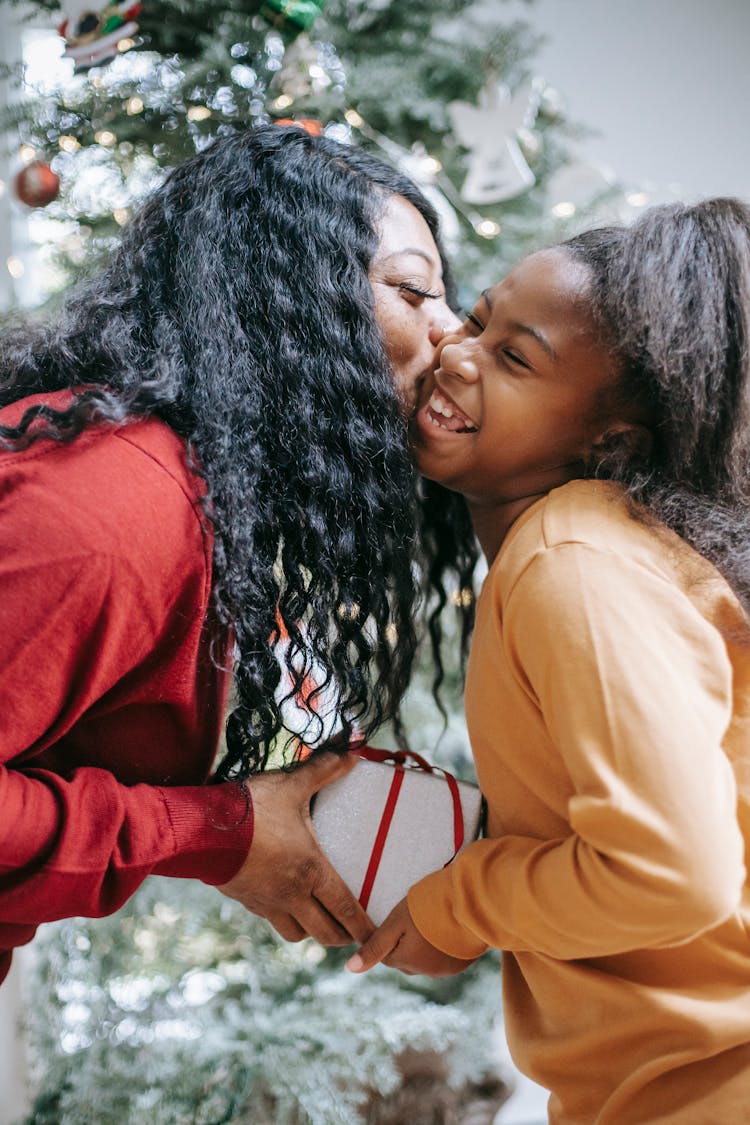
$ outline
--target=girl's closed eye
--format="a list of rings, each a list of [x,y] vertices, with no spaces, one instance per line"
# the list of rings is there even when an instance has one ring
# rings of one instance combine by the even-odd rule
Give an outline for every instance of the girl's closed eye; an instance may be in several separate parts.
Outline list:
[[[506,348],[502,350],[502,354],[506,361],[523,368],[529,370],[530,366],[526,360],[516,352],[511,349]]]

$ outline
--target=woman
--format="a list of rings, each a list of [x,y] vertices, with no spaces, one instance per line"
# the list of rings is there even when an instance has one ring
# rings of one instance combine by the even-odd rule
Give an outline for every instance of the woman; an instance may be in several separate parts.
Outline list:
[[[0,360],[0,554],[4,589],[0,617],[0,744],[5,767],[0,775],[0,965],[7,972],[12,947],[30,940],[38,923],[58,917],[112,913],[151,872],[203,879],[267,918],[289,940],[310,934],[329,944],[362,939],[370,929],[364,913],[317,848],[309,827],[309,797],[349,766],[328,753],[295,772],[243,779],[266,764],[272,743],[284,738],[284,696],[298,691],[312,668],[336,697],[346,733],[355,725],[365,735],[397,712],[415,648],[413,613],[419,592],[414,526],[422,519],[438,599],[446,566],[467,574],[475,561],[467,527],[464,554],[443,551],[452,512],[425,500],[421,518],[405,444],[406,419],[439,338],[454,322],[434,214],[412,183],[368,154],[290,128],[266,127],[222,139],[171,174],[131,224],[108,266],[69,299],[59,323],[42,331],[16,330],[3,345]],[[237,694],[227,725],[225,756],[209,786],[231,669]],[[285,668],[277,656],[285,637]]]

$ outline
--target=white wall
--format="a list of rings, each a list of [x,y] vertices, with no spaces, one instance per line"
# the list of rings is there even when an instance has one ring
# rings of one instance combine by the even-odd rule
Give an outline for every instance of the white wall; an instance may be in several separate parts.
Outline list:
[[[678,197],[689,201],[709,195],[733,194],[750,201],[750,0],[529,0],[483,0],[487,8],[524,19],[548,39],[534,60],[534,69],[564,96],[567,118],[599,132],[579,144],[588,160],[608,165],[628,187],[650,189],[654,203]]]

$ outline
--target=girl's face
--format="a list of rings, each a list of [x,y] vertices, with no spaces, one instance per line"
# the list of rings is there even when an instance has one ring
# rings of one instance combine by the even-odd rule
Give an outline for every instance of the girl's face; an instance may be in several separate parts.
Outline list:
[[[380,243],[370,267],[369,276],[373,288],[375,313],[382,332],[388,356],[394,371],[398,391],[407,412],[412,413],[417,403],[419,388],[433,369],[435,346],[446,333],[459,329],[460,321],[446,304],[440,256],[431,233],[424,219],[414,206],[401,196],[391,196],[380,219]]]
[[[514,517],[542,494],[582,473],[582,464],[607,425],[605,390],[615,382],[615,364],[605,349],[596,344],[586,299],[587,270],[560,249],[538,252],[518,264],[500,284],[485,292],[458,331],[444,338],[438,349],[434,377],[425,383],[413,428],[416,462],[423,475],[465,495],[471,507],[510,507]]]

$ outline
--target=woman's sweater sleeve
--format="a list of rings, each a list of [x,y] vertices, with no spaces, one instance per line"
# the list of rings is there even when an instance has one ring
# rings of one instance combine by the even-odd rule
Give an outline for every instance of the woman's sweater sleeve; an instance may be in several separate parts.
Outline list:
[[[448,868],[420,882],[409,894],[409,907],[417,927],[429,941],[450,954],[471,957],[491,946],[512,951],[535,951],[559,959],[591,958],[642,948],[678,945],[723,921],[737,908],[745,873],[734,776],[722,744],[732,713],[732,672],[722,638],[679,587],[645,565],[581,544],[567,543],[539,553],[521,575],[503,605],[503,646],[513,679],[542,715],[554,752],[562,757],[570,785],[567,801],[568,832],[557,837],[507,835],[474,843]],[[524,746],[522,740],[512,749],[518,771],[524,771]],[[504,716],[494,718],[500,740]],[[528,777],[531,790],[540,778]]]

